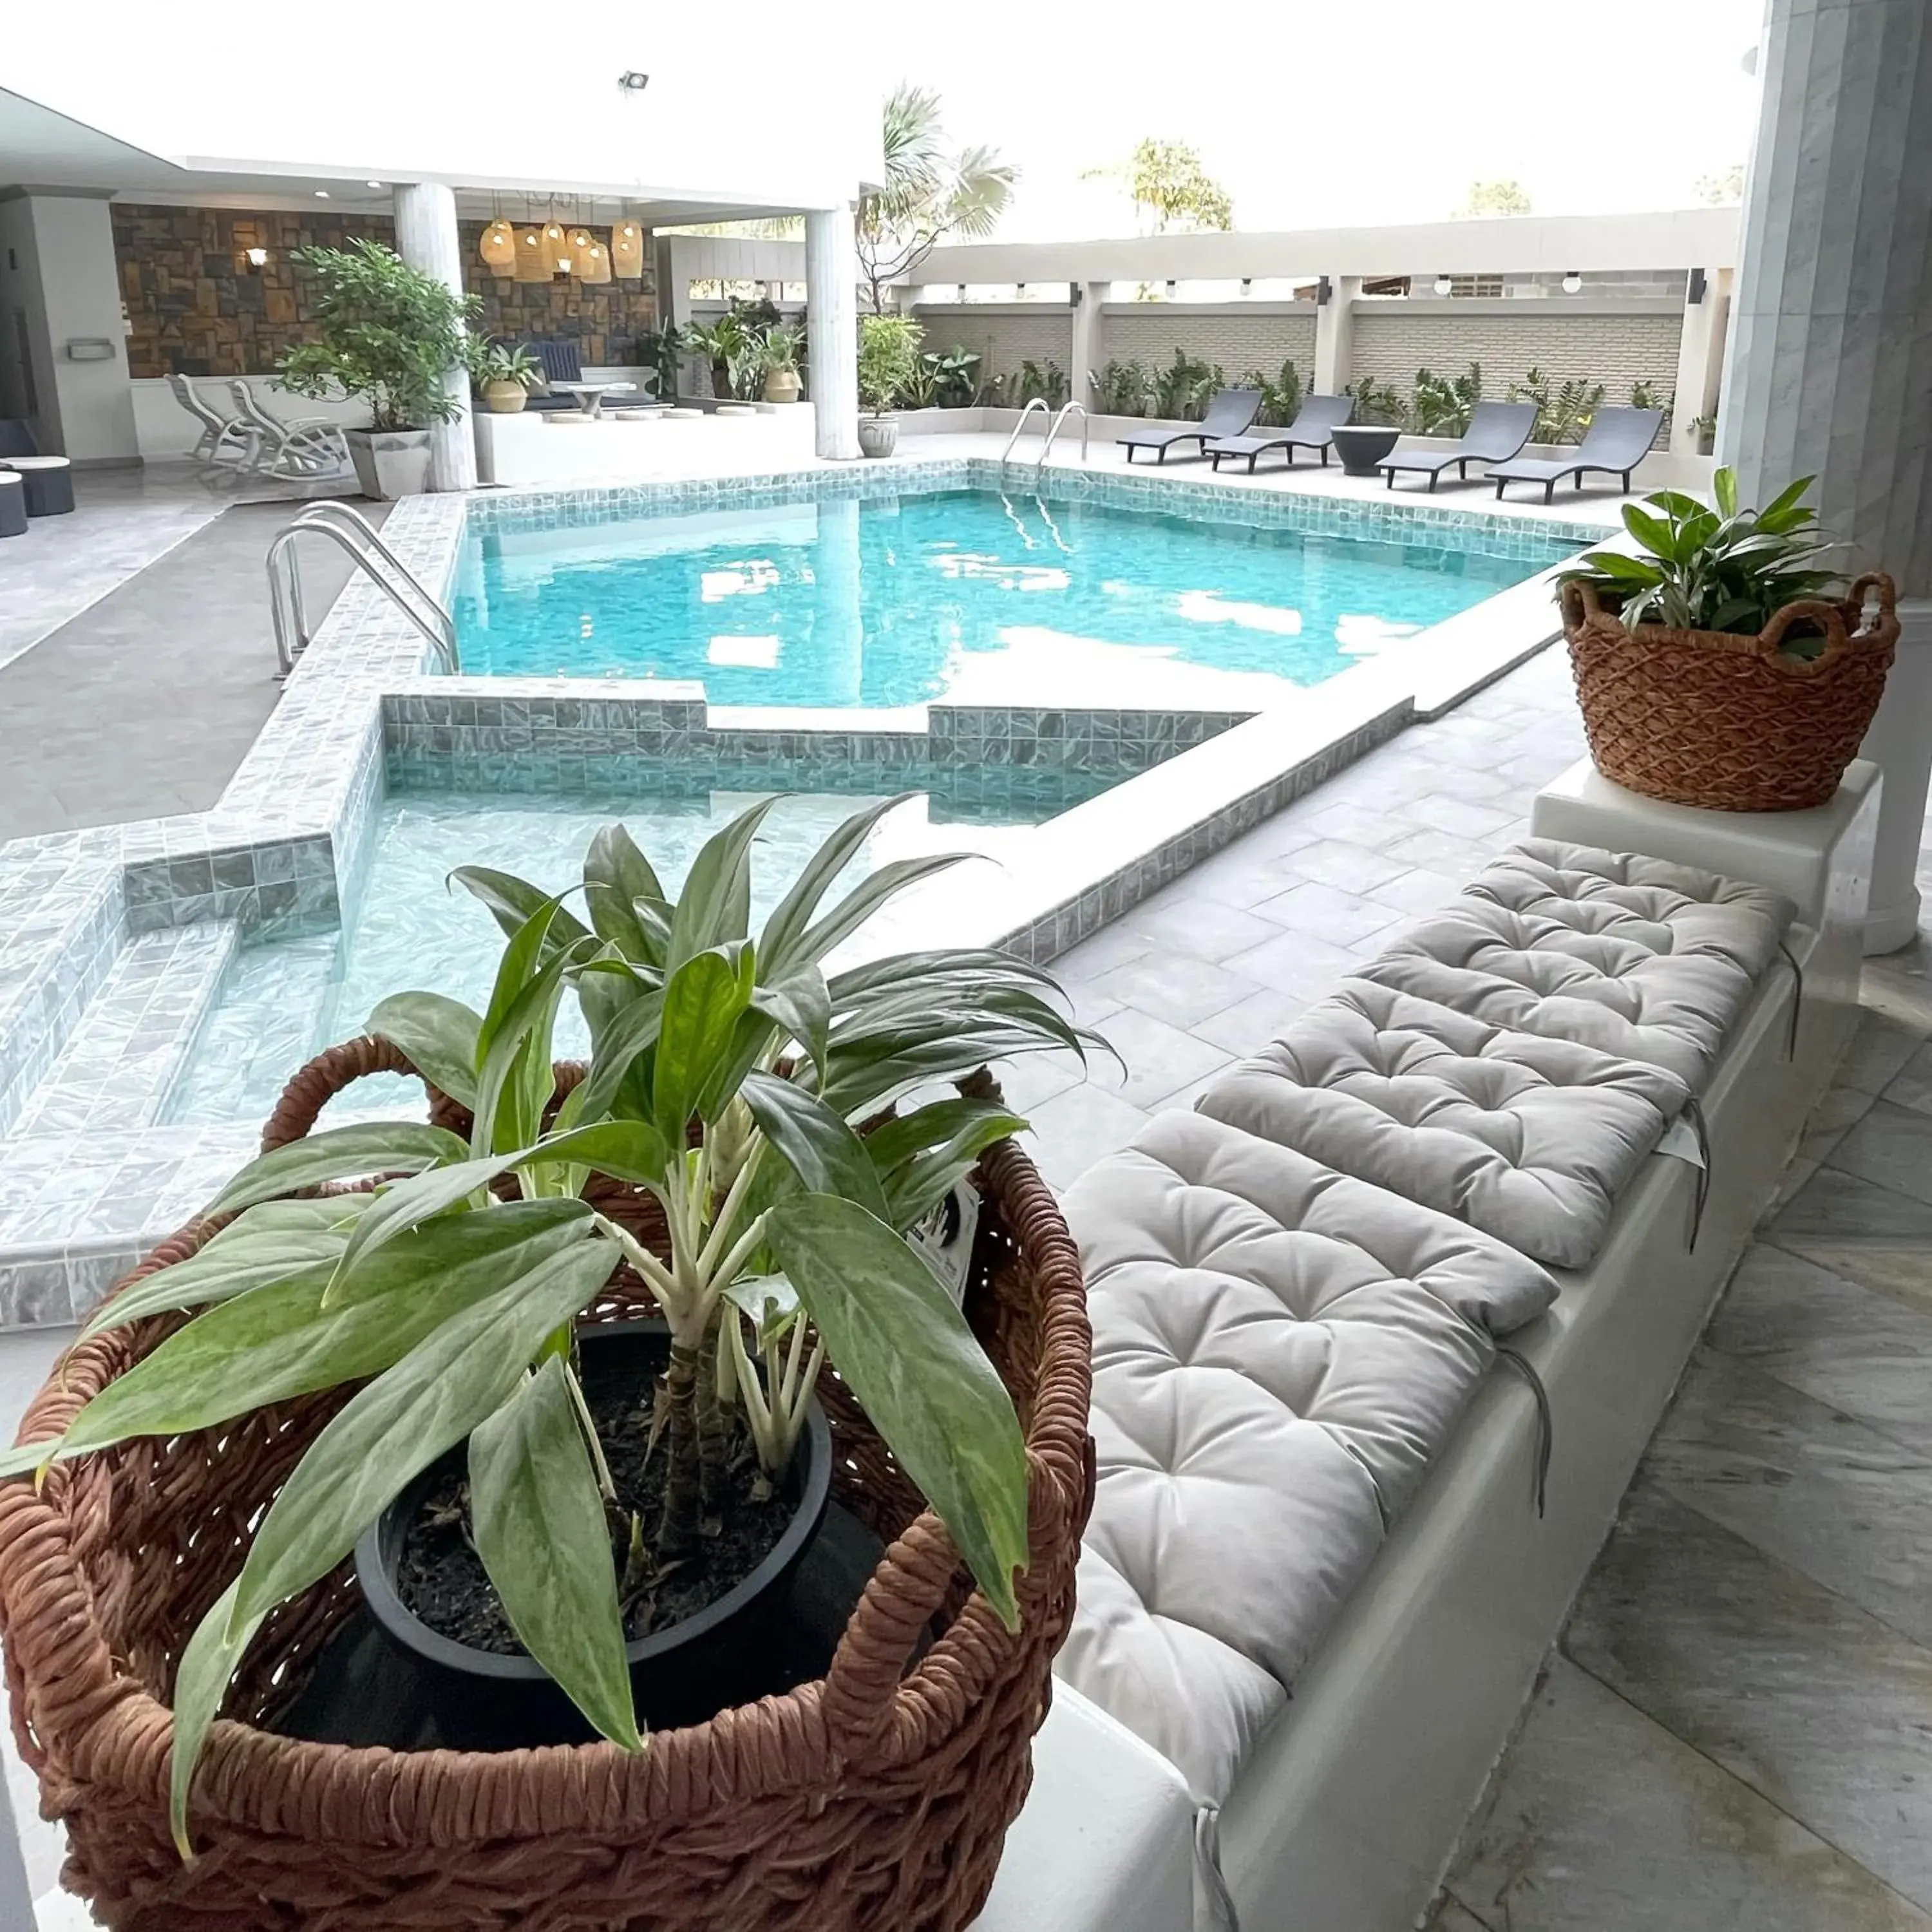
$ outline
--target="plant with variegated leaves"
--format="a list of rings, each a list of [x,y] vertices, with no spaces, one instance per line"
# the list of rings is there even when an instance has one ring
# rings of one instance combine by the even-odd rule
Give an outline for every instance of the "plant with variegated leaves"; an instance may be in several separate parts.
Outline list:
[[[607,1508],[614,1494],[576,1372],[576,1322],[625,1263],[646,1282],[669,1327],[670,1354],[653,1422],[668,1460],[660,1521],[632,1525],[632,1566],[672,1562],[715,1527],[731,1432],[744,1432],[770,1484],[785,1469],[822,1364],[831,1362],[945,1524],[993,1607],[1016,1624],[1015,1574],[1028,1562],[1025,1453],[1012,1399],[931,1266],[907,1238],[994,1142],[1024,1126],[982,1082],[856,1131],[914,1090],[1015,1054],[1092,1042],[1052,1004],[1049,976],[1002,952],[956,950],[898,954],[827,974],[826,958],[895,895],[965,855],[908,858],[881,866],[827,907],[831,890],[894,800],[856,814],[826,841],[752,939],[750,855],[770,800],[744,813],[704,845],[676,899],[621,826],[598,833],[584,866],[584,920],[528,882],[482,868],[458,872],[508,936],[484,1012],[427,992],[386,999],[368,1023],[474,1119],[467,1142],[436,1125],[383,1121],[316,1132],[255,1160],[209,1206],[230,1222],[195,1254],[124,1289],[88,1324],[90,1335],[158,1315],[199,1311],[81,1409],[62,1438],[11,1452],[0,1471],[17,1474],[140,1436],[169,1438],[218,1426],[267,1405],[360,1383],[304,1454],[256,1527],[241,1572],[195,1631],[176,1672],[172,1812],[184,1853],[193,1770],[232,1676],[269,1612],[328,1575],[418,1474],[466,1440],[472,1540],[517,1636],[604,1737],[640,1749]],[[655,1253],[582,1197],[593,1172],[649,1190],[664,1210],[668,1246]],[[556,1103],[551,1041],[560,1005],[574,992],[592,1035],[588,1072]],[[374,1175],[373,1190],[296,1199],[323,1184]]]

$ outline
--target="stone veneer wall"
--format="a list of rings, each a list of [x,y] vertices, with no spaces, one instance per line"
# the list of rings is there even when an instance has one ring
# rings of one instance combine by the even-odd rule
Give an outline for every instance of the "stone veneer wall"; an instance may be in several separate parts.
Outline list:
[[[292,249],[314,244],[339,247],[359,236],[393,244],[393,222],[386,215],[163,207],[116,203],[112,211],[122,288],[129,317],[128,358],[131,376],[261,375],[272,373],[286,350],[308,338],[309,276],[289,259]],[[648,246],[644,278],[592,286],[570,280],[520,284],[487,270],[476,250],[484,222],[460,224],[466,284],[484,303],[479,326],[489,335],[576,337],[587,365],[630,361],[637,336],[656,326],[657,310]],[[247,264],[246,249],[265,247],[269,258],[259,272]]]

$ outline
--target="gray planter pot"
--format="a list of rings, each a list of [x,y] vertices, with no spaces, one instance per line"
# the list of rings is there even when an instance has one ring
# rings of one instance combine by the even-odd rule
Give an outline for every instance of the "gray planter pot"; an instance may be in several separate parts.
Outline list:
[[[430,458],[430,431],[412,429],[398,431],[348,430],[345,436],[362,494],[376,500],[390,500],[423,492],[427,489]]]
[[[898,428],[898,419],[892,416],[860,416],[858,424],[858,437],[862,454],[868,458],[878,458],[891,456],[896,448]]]

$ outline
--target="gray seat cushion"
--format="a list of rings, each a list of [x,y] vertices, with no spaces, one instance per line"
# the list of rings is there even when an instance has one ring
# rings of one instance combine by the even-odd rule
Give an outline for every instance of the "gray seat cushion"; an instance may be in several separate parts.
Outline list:
[[[1587,1264],[1603,1243],[1618,1198],[1690,1097],[1675,1074],[1564,1040],[1510,1030],[1371,982],[1345,981],[1335,994],[1301,1016],[1280,1039],[1216,1081],[1196,1103],[1200,1112],[1466,1222],[1543,1262],[1568,1268]]]
[[[1796,913],[1791,902],[1770,890],[1647,857],[1533,840],[1504,855],[1480,873],[1458,899],[1413,928],[1360,970],[1360,976],[1511,1030],[1576,1041],[1616,1056],[1667,1069],[1701,1094],[1720,1048],[1774,958]]]
[[[1208,1117],[1175,1112],[1156,1117],[1130,1148],[1102,1161],[1074,1184],[1064,1204],[1084,1262],[1094,1330],[1094,1411],[1100,1482],[1081,1563],[1076,1621],[1058,1666],[1062,1675],[1176,1763],[1204,1802],[1216,1802],[1437,1454],[1493,1357],[1493,1338],[1534,1318],[1554,1298],[1554,1284],[1537,1264],[1468,1226]]]

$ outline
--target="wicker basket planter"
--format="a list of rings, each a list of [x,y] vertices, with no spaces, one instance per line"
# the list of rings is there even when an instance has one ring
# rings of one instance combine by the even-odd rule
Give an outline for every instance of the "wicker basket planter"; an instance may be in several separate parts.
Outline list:
[[[976,1916],[1030,1779],[1030,1746],[1050,1696],[1049,1666],[1071,1615],[1075,1562],[1090,1495],[1089,1334],[1078,1255],[1050,1192],[1010,1141],[989,1150],[976,1176],[984,1201],[967,1312],[1016,1397],[1028,1450],[1031,1565],[1020,1581],[1021,1630],[1010,1634],[976,1592],[950,1541],[840,1384],[820,1382],[835,1438],[835,1495],[888,1543],[824,1678],[682,1730],[656,1732],[635,1757],[604,1743],[497,1754],[352,1748],[293,1740],[269,1730],[320,1647],[357,1606],[351,1564],[271,1617],[250,1653],[196,1779],[194,1863],[177,1858],[166,1826],[172,1674],[181,1646],[239,1566],[244,1529],[343,1398],[308,1398],[166,1445],[146,1439],[54,1468],[38,1496],[23,1481],[0,1486],[0,1622],[16,1740],[72,1846],[65,1880],[116,1932],[951,1932]],[[53,1435],[96,1390],[159,1342],[180,1318],[158,1318],[74,1348],[28,1409],[22,1440]],[[363,1072],[408,1070],[393,1048],[368,1040],[326,1054],[296,1077],[266,1138],[305,1132],[324,1100]],[[169,1238],[136,1271],[142,1276],[194,1252],[214,1230],[202,1223]],[[645,1306],[642,1290],[620,1274],[590,1319],[622,1319]]]
[[[1858,578],[1842,604],[1807,599],[1784,606],[1759,637],[1641,625],[1630,632],[1587,583],[1565,582],[1562,592],[1564,625],[1592,758],[1606,777],[1641,795],[1671,802],[1732,812],[1781,812],[1820,806],[1834,795],[1876,710],[1899,636],[1893,580],[1878,573]],[[1823,633],[1823,650],[1810,659],[1780,650],[1786,633],[1801,622]]]

